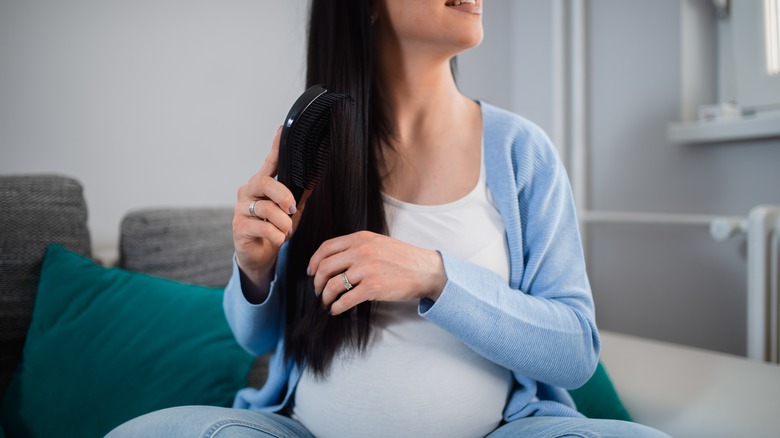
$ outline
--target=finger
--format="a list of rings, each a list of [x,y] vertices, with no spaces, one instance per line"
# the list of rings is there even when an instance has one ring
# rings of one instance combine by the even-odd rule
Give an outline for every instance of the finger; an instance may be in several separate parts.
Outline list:
[[[276,175],[277,171],[280,139],[282,127],[280,125],[273,140],[271,150],[266,157],[264,162],[260,169],[259,174],[272,177]]]
[[[234,221],[233,228],[253,230],[255,234],[245,233],[241,235],[246,239],[253,240],[259,238],[265,238],[279,245],[285,241],[292,233],[292,219],[274,203],[269,200],[250,200],[243,196],[236,204],[235,210],[233,214]],[[249,211],[254,203],[254,215]],[[261,234],[258,234],[258,230],[265,231]],[[257,224],[262,222],[262,226]]]
[[[310,259],[307,272],[311,275],[316,275],[320,269],[320,264],[326,259],[338,253],[343,252],[352,247],[355,239],[355,233],[347,235],[325,240],[315,252]],[[333,277],[333,273],[330,269],[326,274],[331,274],[327,278]]]
[[[246,207],[243,211],[244,215],[253,219],[257,219],[270,221],[277,225],[280,229],[287,228],[292,224],[292,220],[289,214],[281,209],[277,203],[270,199],[264,197],[261,199],[244,200],[243,203]]]
[[[255,241],[262,238],[268,240],[277,246],[281,246],[286,241],[286,234],[280,230],[272,223],[243,217],[234,224],[234,231],[239,238],[244,241]]]
[[[338,300],[338,297],[346,292],[352,291],[359,283],[361,278],[358,274],[356,269],[350,268],[339,273],[329,279],[322,291],[321,296],[322,303],[326,307],[330,306],[334,302]],[[348,291],[347,285],[344,280],[344,273],[347,273],[347,278],[351,286]]]
[[[289,214],[293,214],[297,212],[294,196],[290,190],[283,184],[269,176],[258,173],[253,176],[248,183],[245,194],[250,200],[267,198],[277,204],[281,209]]]
[[[319,294],[324,293],[327,285],[334,277],[341,278],[340,274],[354,265],[354,261],[350,256],[349,251],[344,251],[332,255],[319,263],[318,268],[314,276],[314,285],[315,291]]]
[[[270,200],[254,200],[249,203],[247,208],[244,212],[245,215],[255,220],[259,219],[268,221],[278,228],[285,236],[291,232],[293,222],[290,216],[281,209],[277,204]],[[251,215],[250,208],[254,201],[254,216]]]
[[[330,307],[330,311],[331,315],[335,316],[347,311],[352,308],[364,302],[371,300],[366,288],[355,287],[348,292],[341,295]]]

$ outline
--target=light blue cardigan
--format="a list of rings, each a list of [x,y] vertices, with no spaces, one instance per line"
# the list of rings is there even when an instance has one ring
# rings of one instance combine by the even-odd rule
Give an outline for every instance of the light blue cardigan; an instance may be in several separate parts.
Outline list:
[[[509,284],[491,271],[441,252],[448,281],[438,301],[420,300],[419,314],[457,337],[478,353],[513,372],[515,383],[503,414],[506,421],[531,416],[579,416],[565,388],[576,388],[585,383],[595,370],[600,353],[600,339],[595,323],[594,309],[568,177],[551,142],[541,129],[525,119],[482,102],[484,153],[487,183],[505,225],[509,250],[510,272]],[[252,354],[261,355],[275,348],[269,366],[269,376],[262,389],[245,388],[238,392],[233,407],[275,412],[289,405],[302,369],[283,360],[284,330],[280,297],[283,287],[276,281],[271,284],[271,291],[264,303],[253,305],[246,301],[241,290],[238,268],[234,262],[233,275],[225,290],[224,307],[228,321],[239,343]],[[283,246],[278,259],[276,276],[285,269],[286,250]]]

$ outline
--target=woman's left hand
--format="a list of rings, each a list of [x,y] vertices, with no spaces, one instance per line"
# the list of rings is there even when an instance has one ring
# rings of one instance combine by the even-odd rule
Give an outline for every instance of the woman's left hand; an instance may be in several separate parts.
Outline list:
[[[314,275],[314,286],[316,293],[321,294],[323,305],[329,307],[332,315],[338,315],[365,301],[402,301],[425,298],[437,300],[446,282],[446,278],[441,257],[438,252],[413,246],[387,236],[366,231],[361,231],[325,241],[312,256],[308,267],[310,275]],[[349,292],[343,276],[344,272],[352,287]]]

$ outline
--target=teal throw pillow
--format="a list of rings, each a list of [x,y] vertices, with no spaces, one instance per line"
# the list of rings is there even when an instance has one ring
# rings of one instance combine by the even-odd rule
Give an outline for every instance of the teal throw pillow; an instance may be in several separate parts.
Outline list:
[[[43,262],[32,320],[24,348],[22,362],[16,371],[0,407],[0,421],[7,434],[14,437],[102,437],[114,427],[137,416],[159,409],[181,405],[204,405],[229,406],[237,390],[245,386],[253,358],[236,343],[222,311],[223,290],[187,284],[113,268],[105,268],[58,245],[50,245]]]
[[[621,401],[613,384],[602,363],[599,363],[595,372],[585,385],[577,389],[568,391],[574,400],[579,412],[589,418],[608,419],[631,421],[631,417]]]

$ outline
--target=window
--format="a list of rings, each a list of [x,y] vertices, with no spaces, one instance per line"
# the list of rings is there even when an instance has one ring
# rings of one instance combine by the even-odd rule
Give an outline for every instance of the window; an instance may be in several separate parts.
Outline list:
[[[760,112],[780,110],[780,0],[731,0],[730,5],[731,9],[729,18],[734,62],[735,96],[737,102],[744,110]]]
[[[765,41],[766,51],[766,67],[768,75],[780,75],[780,0],[764,0]]]

